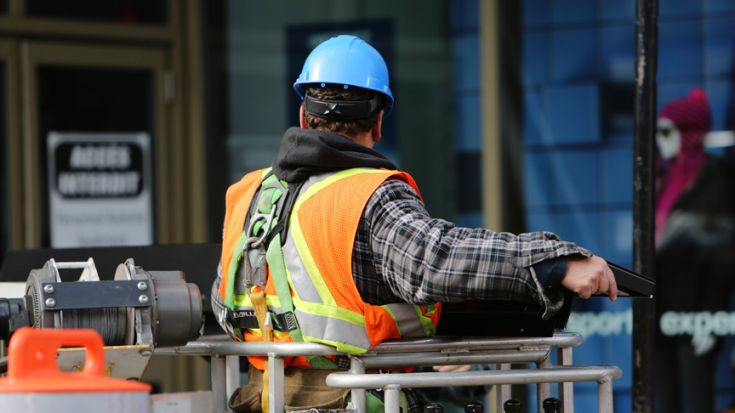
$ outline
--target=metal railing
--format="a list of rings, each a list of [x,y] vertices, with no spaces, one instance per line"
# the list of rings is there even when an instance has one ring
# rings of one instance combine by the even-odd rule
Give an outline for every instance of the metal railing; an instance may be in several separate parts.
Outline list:
[[[583,338],[573,333],[558,333],[551,337],[529,338],[455,338],[443,337],[382,343],[367,353],[357,356],[350,356],[351,364],[349,372],[330,374],[327,379],[328,386],[351,389],[351,399],[357,413],[365,413],[365,389],[383,389],[385,393],[385,412],[399,412],[399,393],[401,388],[422,387],[499,385],[498,411],[502,411],[502,402],[510,398],[510,384],[536,384],[540,410],[540,401],[551,396],[551,383],[559,383],[558,393],[565,413],[573,413],[573,381],[597,381],[599,412],[609,413],[613,411],[612,396],[612,380],[621,377],[621,370],[614,366],[572,366],[572,348],[581,344]],[[211,357],[212,389],[217,412],[226,412],[228,396],[240,386],[237,356],[267,356],[270,374],[269,387],[270,406],[269,413],[284,412],[284,357],[343,355],[332,347],[313,343],[241,343],[231,341],[225,336],[209,336],[180,347],[155,349],[155,353],[165,355],[198,355]],[[415,366],[450,365],[455,364],[498,364],[499,370],[452,373],[402,373],[372,374],[366,373],[367,369],[382,369]],[[510,365],[517,363],[536,363],[537,369],[510,370]],[[552,349],[557,349],[559,367],[553,367],[549,356]]]
[[[421,373],[381,374],[355,374],[350,372],[329,374],[326,380],[327,385],[340,388],[357,389],[382,389],[384,393],[385,413],[400,413],[399,394],[401,388],[415,388],[428,387],[533,384],[587,381],[598,381],[598,412],[607,413],[613,413],[612,380],[620,377],[622,373],[617,366],[581,366],[579,367],[558,367],[538,369],[483,371],[474,371],[454,373],[441,373],[437,372]]]

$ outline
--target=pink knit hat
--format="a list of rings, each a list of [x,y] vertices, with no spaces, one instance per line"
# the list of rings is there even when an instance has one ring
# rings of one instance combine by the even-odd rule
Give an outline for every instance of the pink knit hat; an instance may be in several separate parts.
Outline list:
[[[674,100],[666,104],[662,109],[659,117],[668,119],[672,121],[680,131],[684,132],[693,131],[708,132],[711,127],[711,119],[710,108],[706,94],[701,88],[695,88],[690,92],[688,96]]]

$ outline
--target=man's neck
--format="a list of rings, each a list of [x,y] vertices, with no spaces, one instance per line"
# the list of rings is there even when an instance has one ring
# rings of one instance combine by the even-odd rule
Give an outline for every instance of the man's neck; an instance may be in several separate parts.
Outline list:
[[[354,136],[347,136],[352,140],[361,145],[372,149],[375,143],[372,137],[371,131],[367,131]]]

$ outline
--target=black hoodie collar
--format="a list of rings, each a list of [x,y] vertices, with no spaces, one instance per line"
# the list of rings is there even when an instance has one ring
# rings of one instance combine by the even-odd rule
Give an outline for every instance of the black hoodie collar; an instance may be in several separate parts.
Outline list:
[[[273,171],[278,178],[293,183],[301,182],[313,175],[358,167],[383,168],[393,170],[397,169],[389,160],[379,153],[371,149],[361,145],[342,135],[330,132],[291,127],[284,134],[277,157],[273,166]]]

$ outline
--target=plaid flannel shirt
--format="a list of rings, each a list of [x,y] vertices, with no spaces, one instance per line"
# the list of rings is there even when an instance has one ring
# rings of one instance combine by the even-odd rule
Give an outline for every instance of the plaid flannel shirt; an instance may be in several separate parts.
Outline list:
[[[533,266],[545,260],[574,254],[591,255],[588,251],[570,242],[562,241],[551,232],[538,232],[516,235],[483,229],[458,227],[447,221],[430,217],[418,195],[408,184],[392,178],[380,186],[372,196],[367,204],[358,227],[352,260],[353,276],[357,288],[365,302],[377,305],[400,302],[420,304],[474,300],[505,299],[537,303],[545,309],[544,317],[549,317],[562,306],[564,294],[561,288],[545,289],[536,276]]]

